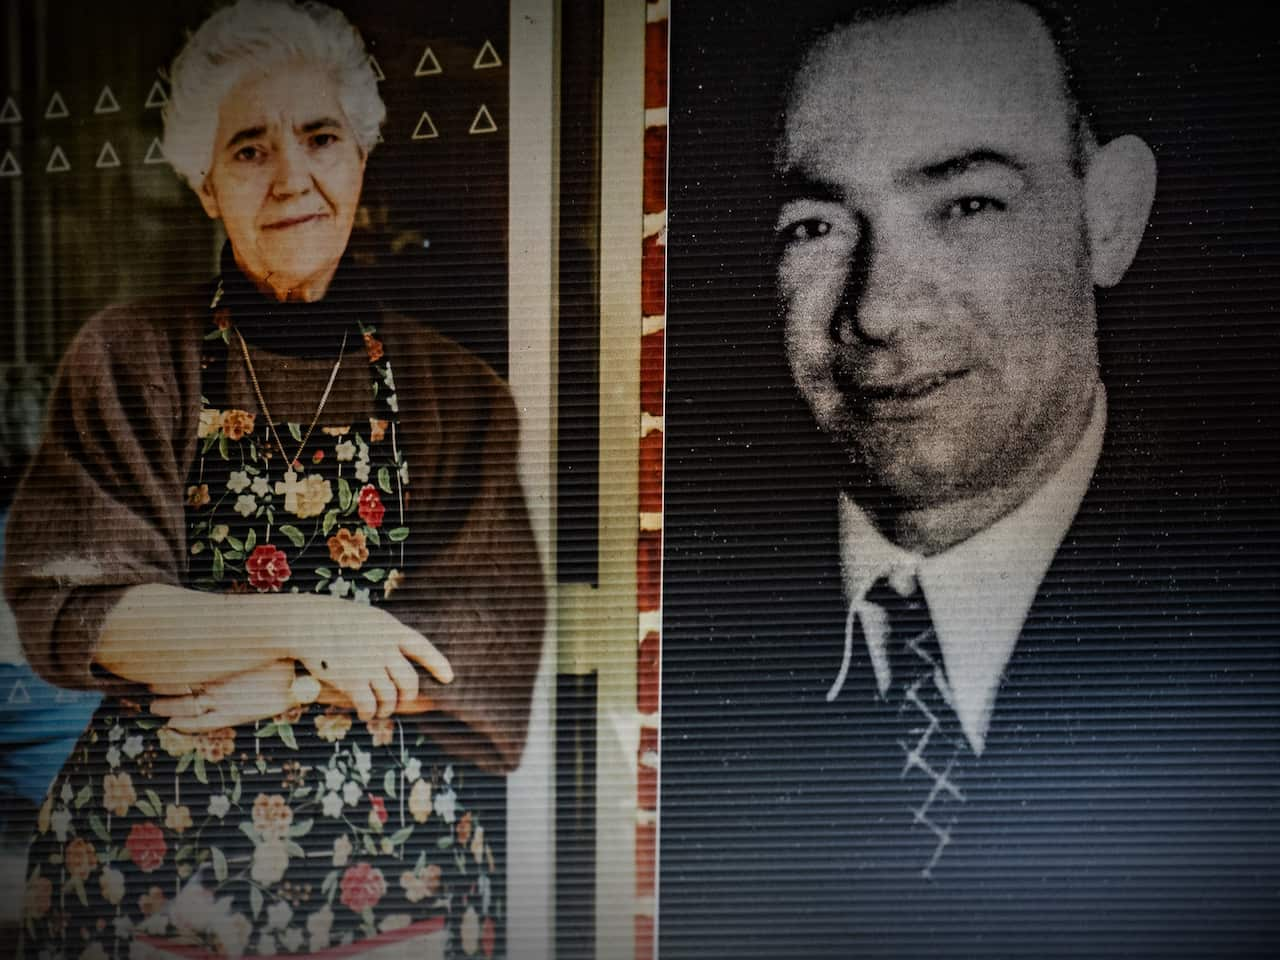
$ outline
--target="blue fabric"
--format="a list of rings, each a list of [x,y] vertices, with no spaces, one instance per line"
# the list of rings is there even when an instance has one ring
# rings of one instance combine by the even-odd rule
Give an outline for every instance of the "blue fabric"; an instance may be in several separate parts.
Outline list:
[[[14,805],[11,799],[19,797],[38,804],[93,714],[101,698],[98,693],[63,690],[46,683],[27,665],[0,664],[0,816]],[[7,510],[0,513],[0,562],[1,566]]]
[[[7,799],[17,796],[38,804],[91,718],[100,700],[100,695],[92,692],[62,690],[43,681],[27,665],[0,665],[0,811],[8,806]]]

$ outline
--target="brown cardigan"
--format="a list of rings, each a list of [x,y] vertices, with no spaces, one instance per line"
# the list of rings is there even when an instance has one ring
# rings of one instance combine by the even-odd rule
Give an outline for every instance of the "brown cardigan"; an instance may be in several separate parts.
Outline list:
[[[4,583],[30,663],[44,678],[64,687],[122,692],[138,689],[92,664],[105,616],[130,586],[154,583],[182,586],[188,563],[183,487],[196,455],[201,386],[200,354],[211,327],[208,286],[203,284],[158,300],[110,308],[90,320],[74,339],[62,361],[50,403],[43,441],[18,491],[8,521]],[[450,660],[457,676],[452,684],[431,690],[441,712],[423,716],[420,723],[447,749],[492,770],[511,770],[518,764],[525,740],[544,621],[543,577],[517,474],[518,421],[509,391],[491,369],[467,350],[408,319],[386,313],[377,320],[378,333],[392,362],[399,399],[401,442],[410,470],[406,580],[386,608],[435,643]],[[254,350],[254,364],[273,418],[310,423],[334,360]],[[348,352],[321,422],[354,422],[372,413],[367,362],[358,339]],[[229,404],[252,411],[259,409],[238,352],[227,362]]]

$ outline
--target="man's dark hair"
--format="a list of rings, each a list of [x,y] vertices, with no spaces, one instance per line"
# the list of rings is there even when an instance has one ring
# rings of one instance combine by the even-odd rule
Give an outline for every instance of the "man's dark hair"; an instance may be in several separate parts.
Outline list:
[[[1087,96],[1081,41],[1075,15],[1058,0],[1002,0],[1013,5],[1022,6],[1032,11],[1043,24],[1056,50],[1068,109],[1072,141],[1072,168],[1077,175],[1083,175],[1087,148],[1094,127],[1093,104]],[[865,0],[850,11],[848,3],[844,3],[842,12],[818,22],[809,30],[800,57],[791,73],[793,84],[800,72],[799,67],[817,41],[837,30],[866,23],[894,19],[950,6],[961,0]]]

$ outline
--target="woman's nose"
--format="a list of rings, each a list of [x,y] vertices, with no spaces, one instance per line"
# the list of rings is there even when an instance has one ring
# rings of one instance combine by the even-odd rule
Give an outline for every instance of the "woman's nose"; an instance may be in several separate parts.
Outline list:
[[[311,187],[311,174],[305,150],[298,143],[287,143],[277,152],[277,162],[272,187],[276,196],[285,197],[304,192]]]

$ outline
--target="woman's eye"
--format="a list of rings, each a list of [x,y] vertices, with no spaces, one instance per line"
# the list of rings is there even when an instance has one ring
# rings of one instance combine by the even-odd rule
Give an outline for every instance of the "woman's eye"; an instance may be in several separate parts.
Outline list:
[[[832,228],[829,222],[815,218],[811,218],[792,223],[783,230],[783,239],[787,241],[804,241],[816,239],[828,235]]]
[[[337,142],[338,138],[336,134],[325,132],[313,134],[311,142],[313,146],[323,148]]]
[[[235,152],[234,157],[237,161],[251,162],[258,159],[262,156],[262,152],[257,146],[244,146]]]
[[[1005,209],[1005,204],[1001,201],[989,197],[975,196],[957,198],[946,207],[944,215],[947,219],[957,220],[972,217],[990,211],[1000,211]]]

